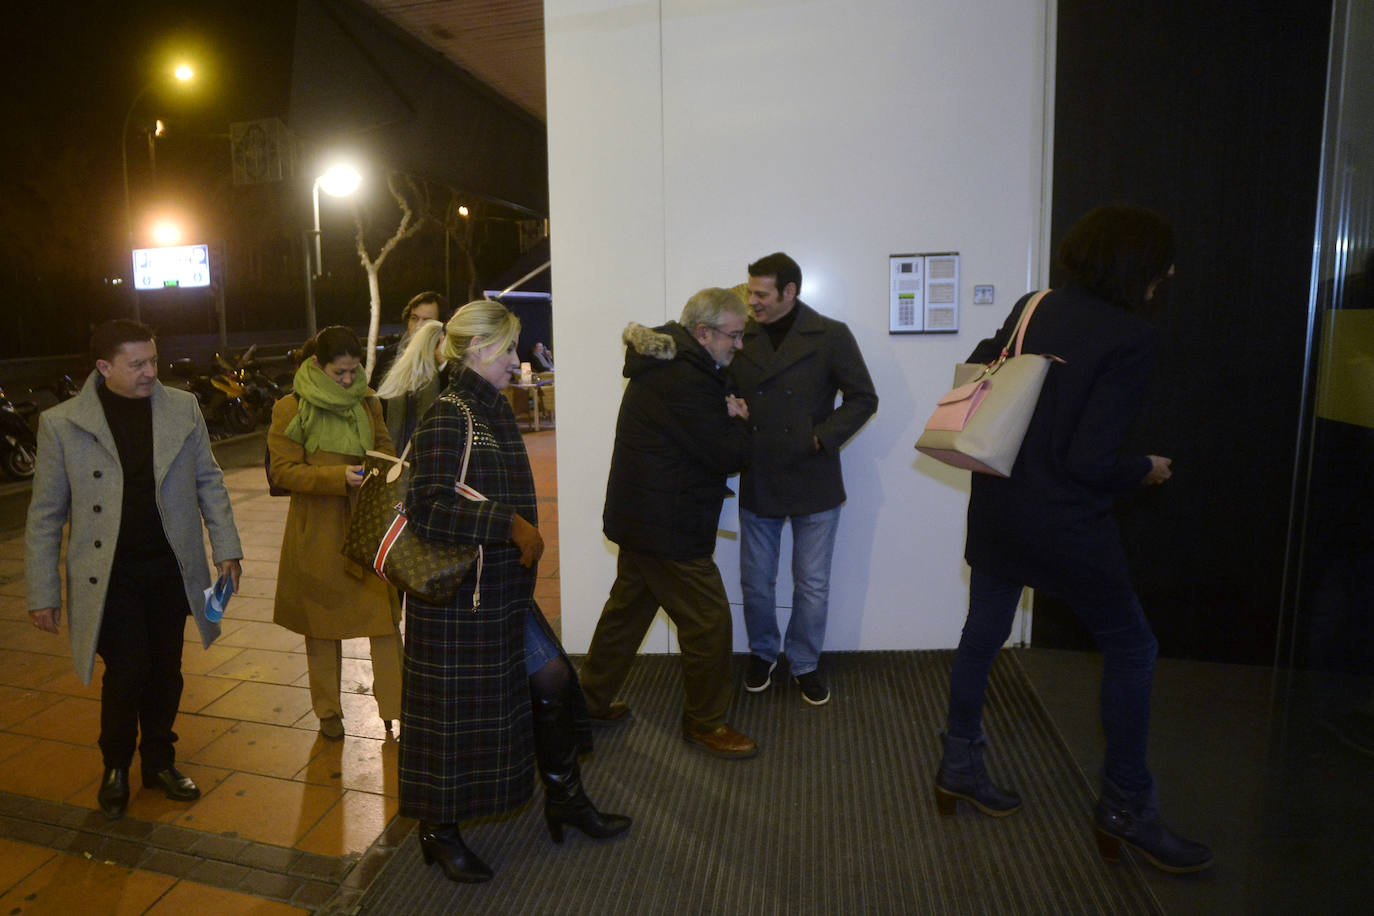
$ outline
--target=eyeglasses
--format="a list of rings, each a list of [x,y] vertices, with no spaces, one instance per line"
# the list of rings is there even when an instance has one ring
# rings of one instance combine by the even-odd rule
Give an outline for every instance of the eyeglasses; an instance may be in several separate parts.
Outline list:
[[[725,336],[731,339],[731,341],[737,343],[742,341],[744,334],[743,330],[727,333],[714,326],[707,325],[708,328],[715,333]]]

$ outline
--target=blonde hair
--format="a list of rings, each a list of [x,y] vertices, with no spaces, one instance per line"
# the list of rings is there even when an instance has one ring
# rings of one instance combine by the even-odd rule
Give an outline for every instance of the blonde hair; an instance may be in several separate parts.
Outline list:
[[[518,338],[521,327],[520,320],[500,303],[489,300],[477,300],[468,303],[457,310],[447,323],[444,356],[447,360],[462,364],[478,349],[497,343],[496,354],[502,353]]]
[[[398,354],[377,391],[377,396],[384,399],[396,398],[419,390],[427,385],[437,376],[439,367],[435,352],[444,333],[444,324],[436,320],[426,320],[416,330],[407,343],[406,347]]]

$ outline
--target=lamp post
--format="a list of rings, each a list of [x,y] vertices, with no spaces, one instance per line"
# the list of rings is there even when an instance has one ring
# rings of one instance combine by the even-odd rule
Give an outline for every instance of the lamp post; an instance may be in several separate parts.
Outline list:
[[[124,118],[120,136],[122,170],[128,249],[130,259],[135,243],[128,170],[127,137],[131,118],[138,104],[144,96],[163,80],[159,77],[148,83],[136,94],[129,107]],[[177,81],[186,82],[192,79],[194,74],[189,66],[182,64],[175,69],[173,76]],[[139,300],[136,284],[131,282],[130,287],[132,298],[134,321],[140,320]]]
[[[362,176],[354,167],[344,163],[336,163],[314,179],[312,186],[313,227],[308,237],[305,252],[305,280],[307,299],[307,325],[308,335],[313,337],[317,331],[314,284],[322,272],[321,229],[320,224],[320,190],[334,197],[344,197],[353,193],[361,184]]]

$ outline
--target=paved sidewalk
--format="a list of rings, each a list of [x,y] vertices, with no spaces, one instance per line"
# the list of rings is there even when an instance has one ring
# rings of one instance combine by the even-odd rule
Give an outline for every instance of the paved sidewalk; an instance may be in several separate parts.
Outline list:
[[[245,552],[243,580],[223,623],[223,636],[204,651],[189,619],[183,665],[185,684],[178,721],[178,765],[201,785],[202,798],[188,806],[135,786],[127,817],[111,824],[98,812],[95,797],[102,766],[98,747],[100,662],[91,686],[82,685],[72,669],[65,628],[58,638],[31,627],[24,596],[22,531],[0,541],[0,913],[342,913],[351,908],[411,824],[397,817],[396,741],[387,739],[373,701],[367,639],[344,642],[345,741],[325,742],[310,707],[303,638],[271,623],[278,557],[288,500],[266,494],[261,435],[217,446]],[[557,629],[559,624],[557,514],[553,431],[526,435],[540,501],[540,527],[547,543],[535,596]]]

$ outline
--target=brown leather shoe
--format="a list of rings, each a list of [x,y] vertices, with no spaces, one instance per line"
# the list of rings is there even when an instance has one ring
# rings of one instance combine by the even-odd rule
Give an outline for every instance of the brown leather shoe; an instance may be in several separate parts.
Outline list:
[[[737,731],[727,724],[723,724],[713,729],[706,729],[684,718],[683,723],[683,735],[685,740],[697,745],[712,755],[724,758],[739,759],[754,757],[758,752],[758,746],[754,740]]]
[[[630,710],[626,703],[617,699],[610,703],[603,712],[589,708],[588,713],[589,720],[592,725],[600,727],[609,726],[616,726],[628,721]]]

